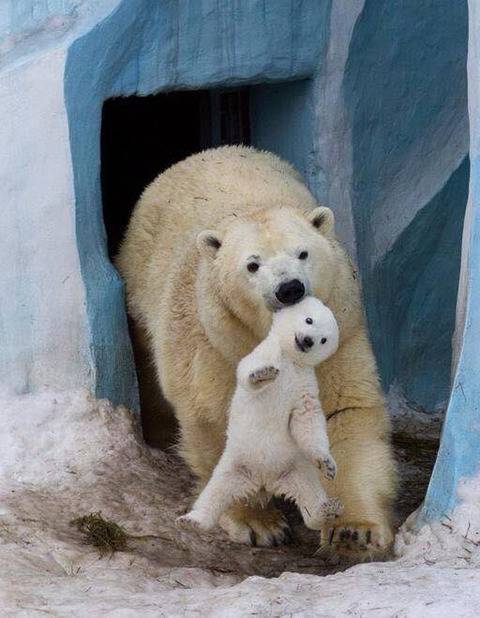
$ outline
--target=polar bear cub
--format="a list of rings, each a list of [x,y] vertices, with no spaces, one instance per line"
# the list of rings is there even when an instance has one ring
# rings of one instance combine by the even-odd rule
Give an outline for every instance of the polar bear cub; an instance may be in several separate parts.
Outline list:
[[[209,481],[189,513],[176,519],[179,525],[188,525],[207,530],[215,525],[224,511],[236,500],[282,496],[295,501],[307,526],[318,530],[327,518],[333,517],[342,509],[338,499],[328,499],[317,472],[319,467],[327,479],[334,479],[337,467],[330,453],[325,418],[318,396],[318,387],[314,367],[334,353],[338,346],[339,335],[337,323],[331,311],[318,299],[309,296],[299,303],[274,314],[271,328],[267,338],[239,363],[237,370],[237,385],[230,407],[225,449]]]

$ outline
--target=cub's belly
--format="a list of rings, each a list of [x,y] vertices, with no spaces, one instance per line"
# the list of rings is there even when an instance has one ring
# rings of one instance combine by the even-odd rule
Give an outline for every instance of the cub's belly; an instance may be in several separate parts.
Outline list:
[[[256,444],[256,448],[241,452],[237,452],[234,457],[235,462],[253,478],[257,478],[264,486],[277,479],[290,470],[298,464],[298,459],[301,455],[293,443],[286,440],[283,444],[278,442],[265,444],[262,449],[262,444]]]
[[[274,495],[279,496],[289,493],[285,490],[297,478],[295,473],[299,470],[304,470],[308,463],[301,453],[297,455],[281,462],[276,461],[274,465],[267,465],[263,462],[238,462],[236,466],[236,472],[246,479],[254,492],[262,492],[266,494],[270,497]]]

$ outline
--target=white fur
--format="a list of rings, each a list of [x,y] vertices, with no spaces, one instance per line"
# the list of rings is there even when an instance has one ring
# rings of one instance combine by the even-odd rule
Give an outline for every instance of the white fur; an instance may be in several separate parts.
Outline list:
[[[365,323],[357,274],[334,235],[332,211],[318,205],[296,171],[273,154],[239,146],[227,146],[195,154],[165,171],[149,185],[136,206],[116,262],[125,281],[129,312],[132,317],[144,388],[141,405],[146,418],[158,418],[157,430],[171,427],[168,412],[152,386],[151,366],[155,367],[164,398],[173,406],[179,426],[179,452],[202,485],[207,483],[223,451],[230,403],[236,384],[236,367],[269,333],[278,283],[295,278],[332,309],[341,332],[338,352],[315,368],[324,411],[333,416],[328,423],[330,445],[338,466],[336,478],[326,486],[330,494],[340,497],[345,509],[335,523],[327,522],[320,532],[322,547],[351,561],[385,557],[393,540],[391,507],[395,496],[396,476],[390,437],[390,422],[387,415]],[[234,541],[249,544],[252,534],[260,547],[284,542],[285,521],[273,505],[241,500],[222,516],[220,524]],[[246,262],[253,254],[260,257],[257,273],[251,273]],[[276,257],[286,258],[284,280],[276,269]],[[308,251],[308,259],[300,260],[298,251]],[[219,245],[208,240],[210,235],[219,240]]]
[[[282,495],[296,502],[308,528],[319,529],[328,517],[336,514],[340,507],[338,500],[328,498],[320,480],[317,468],[321,469],[328,479],[335,478],[336,465],[330,453],[325,417],[320,404],[314,367],[332,355],[337,349],[339,336],[337,323],[331,311],[319,300],[308,296],[302,302],[275,313],[270,331],[266,339],[239,363],[237,371],[237,386],[230,407],[226,447],[206,487],[196,501],[191,512],[179,519],[179,523],[210,529],[217,523],[221,515],[235,500],[257,497],[259,493],[267,497]],[[310,348],[304,345],[306,338],[310,338]]]

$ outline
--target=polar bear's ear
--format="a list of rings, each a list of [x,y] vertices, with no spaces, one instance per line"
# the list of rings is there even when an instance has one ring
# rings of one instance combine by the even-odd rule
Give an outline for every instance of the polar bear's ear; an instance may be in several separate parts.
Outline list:
[[[308,213],[307,217],[311,224],[323,234],[327,234],[333,229],[334,225],[334,214],[330,208],[321,206],[316,208],[312,211]]]
[[[204,230],[198,234],[196,241],[197,247],[200,253],[209,257],[214,258],[216,255],[218,250],[222,245],[221,238],[218,232],[213,230]]]

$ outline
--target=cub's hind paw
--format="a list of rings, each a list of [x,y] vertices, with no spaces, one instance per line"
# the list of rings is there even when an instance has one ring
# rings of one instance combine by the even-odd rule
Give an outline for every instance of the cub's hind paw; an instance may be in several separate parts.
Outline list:
[[[343,510],[343,505],[339,498],[330,498],[322,505],[321,510],[324,520],[333,520],[341,514]]]
[[[184,515],[177,517],[175,521],[175,525],[179,528],[191,530],[207,530],[211,528],[199,515],[199,514],[194,511],[190,511],[190,512]]]
[[[249,377],[249,381],[252,386],[258,387],[268,382],[275,380],[279,373],[279,369],[273,366],[264,366],[250,373]]]
[[[320,469],[325,477],[329,480],[333,480],[336,475],[337,468],[335,460],[330,456],[329,456],[317,461],[317,464]]]

